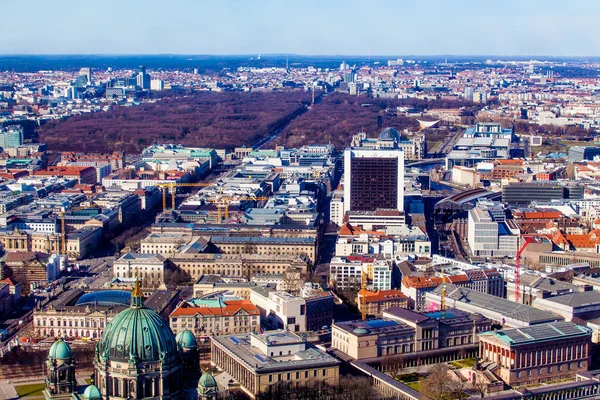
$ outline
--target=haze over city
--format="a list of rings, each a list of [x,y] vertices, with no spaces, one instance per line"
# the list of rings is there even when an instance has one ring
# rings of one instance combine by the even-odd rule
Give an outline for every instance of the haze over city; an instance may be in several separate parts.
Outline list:
[[[0,53],[13,54],[263,54],[273,53],[316,55],[334,54],[363,55],[429,55],[449,54],[472,55],[534,55],[589,56],[600,55],[600,44],[597,40],[596,24],[600,9],[600,3],[592,0],[575,0],[567,3],[555,0],[483,2],[471,0],[385,1],[317,1],[286,2],[274,0],[256,1],[198,1],[188,0],[169,2],[153,0],[143,2],[110,0],[99,3],[69,0],[46,1],[40,0],[29,1],[5,0],[0,7],[4,17]]]

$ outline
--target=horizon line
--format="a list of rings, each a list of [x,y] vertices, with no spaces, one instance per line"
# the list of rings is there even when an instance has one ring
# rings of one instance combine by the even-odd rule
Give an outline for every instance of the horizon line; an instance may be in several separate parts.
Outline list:
[[[128,57],[168,56],[185,57],[233,57],[278,56],[319,57],[332,57],[341,58],[345,57],[354,58],[378,58],[409,57],[413,58],[420,57],[426,58],[437,57],[474,57],[478,58],[491,57],[529,57],[552,58],[600,58],[600,55],[588,55],[578,54],[574,55],[544,54],[469,54],[465,53],[431,54],[331,54],[286,53],[277,52],[273,53],[259,53],[254,53],[0,53],[0,58],[7,57],[33,57],[56,56],[75,56]]]

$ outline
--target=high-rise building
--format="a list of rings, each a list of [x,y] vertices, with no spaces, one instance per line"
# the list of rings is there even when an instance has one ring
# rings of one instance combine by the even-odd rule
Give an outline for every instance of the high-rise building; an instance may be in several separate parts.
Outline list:
[[[344,211],[374,211],[382,209],[403,211],[404,207],[404,154],[401,149],[377,150],[371,149],[349,148],[344,151]]]
[[[86,77],[87,85],[92,85],[92,69],[88,67],[84,68],[81,68],[79,74],[80,76],[84,76]]]
[[[150,75],[146,72],[146,68],[144,66],[140,66],[138,69],[138,73],[136,77],[136,82],[137,86],[143,89],[150,89],[150,85],[151,79]]]

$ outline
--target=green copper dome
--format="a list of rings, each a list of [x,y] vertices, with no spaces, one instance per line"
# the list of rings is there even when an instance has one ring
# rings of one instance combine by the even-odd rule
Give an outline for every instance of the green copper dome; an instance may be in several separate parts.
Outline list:
[[[61,338],[51,345],[49,352],[48,358],[52,360],[64,360],[69,359],[73,357],[72,351],[69,345]]]
[[[198,384],[198,390],[200,394],[205,394],[208,392],[217,392],[218,390],[217,384],[215,379],[210,372],[206,371],[200,378]]]
[[[176,339],[177,344],[179,348],[189,349],[190,348],[197,348],[197,341],[195,336],[190,330],[186,329],[183,330],[177,334]]]
[[[155,311],[145,307],[143,303],[143,297],[137,280],[136,286],[132,294],[131,307],[117,314],[107,326],[96,348],[97,357],[101,357],[106,361],[125,361],[133,363],[142,362],[156,362],[160,361],[169,362],[178,356],[177,347],[174,335],[166,321]]]
[[[91,384],[85,389],[83,396],[86,400],[95,400],[102,399],[102,396],[99,389],[95,385]]]

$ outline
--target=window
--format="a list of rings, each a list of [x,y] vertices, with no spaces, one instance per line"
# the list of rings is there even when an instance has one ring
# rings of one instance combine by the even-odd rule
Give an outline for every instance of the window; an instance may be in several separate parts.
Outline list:
[[[273,380],[273,375],[269,375],[269,382],[272,382]]]
[[[518,371],[516,373],[516,378],[520,378],[521,377],[521,373],[522,372]]]
[[[323,369],[322,372],[322,376],[325,377],[326,375],[326,369]]]

